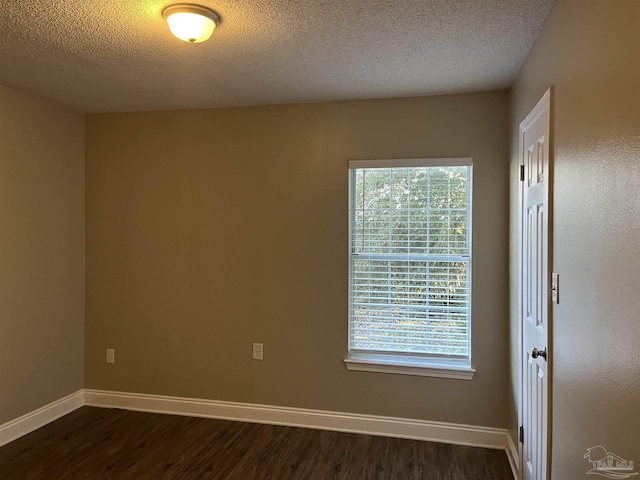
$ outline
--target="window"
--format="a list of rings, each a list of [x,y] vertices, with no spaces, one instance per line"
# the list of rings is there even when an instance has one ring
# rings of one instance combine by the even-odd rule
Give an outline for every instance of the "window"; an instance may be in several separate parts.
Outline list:
[[[470,158],[430,159],[350,161],[349,356],[345,361],[348,369],[471,379],[474,372],[470,365],[471,343],[471,202],[472,170]]]

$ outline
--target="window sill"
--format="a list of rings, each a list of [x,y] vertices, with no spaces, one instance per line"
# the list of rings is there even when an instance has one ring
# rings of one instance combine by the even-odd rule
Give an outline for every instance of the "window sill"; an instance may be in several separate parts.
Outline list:
[[[391,359],[383,355],[354,355],[344,360],[347,369],[351,371],[358,371],[399,374],[465,380],[472,380],[475,374],[476,370],[464,364],[456,365],[453,362],[433,359],[420,360],[395,358]]]

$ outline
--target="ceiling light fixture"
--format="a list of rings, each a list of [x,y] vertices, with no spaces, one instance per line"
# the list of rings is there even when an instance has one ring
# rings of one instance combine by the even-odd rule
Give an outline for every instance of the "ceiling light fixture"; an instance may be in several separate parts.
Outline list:
[[[199,5],[182,3],[170,5],[163,9],[162,14],[167,22],[172,33],[178,38],[186,42],[195,43],[200,43],[210,38],[214,30],[220,22],[220,18],[217,13],[210,9]]]

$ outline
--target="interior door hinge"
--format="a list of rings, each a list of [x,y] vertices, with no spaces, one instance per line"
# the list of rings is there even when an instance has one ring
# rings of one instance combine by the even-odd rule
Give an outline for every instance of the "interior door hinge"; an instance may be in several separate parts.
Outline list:
[[[524,165],[520,165],[520,181],[524,181],[525,175],[525,167]]]
[[[520,443],[524,443],[524,429],[523,425],[520,425],[519,428],[519,441]]]

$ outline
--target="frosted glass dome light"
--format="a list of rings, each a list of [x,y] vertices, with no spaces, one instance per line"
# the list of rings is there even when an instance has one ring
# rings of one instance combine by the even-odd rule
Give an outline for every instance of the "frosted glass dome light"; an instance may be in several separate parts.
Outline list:
[[[200,43],[210,38],[215,28],[220,22],[220,18],[213,10],[199,5],[189,4],[174,4],[166,7],[162,12],[163,16],[167,22],[172,33],[178,38],[186,42],[193,43]]]

